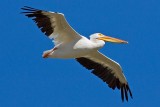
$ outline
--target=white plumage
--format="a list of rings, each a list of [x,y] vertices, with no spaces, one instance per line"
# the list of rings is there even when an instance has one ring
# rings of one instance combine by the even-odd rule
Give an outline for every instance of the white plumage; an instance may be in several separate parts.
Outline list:
[[[104,46],[105,42],[126,43],[128,43],[126,41],[118,39],[103,35],[104,34],[98,33],[93,34],[90,36],[90,40],[76,32],[68,23],[62,13],[50,12],[37,9],[26,6],[25,5],[22,9],[26,11],[21,13],[23,13],[28,17],[33,19],[37,25],[45,35],[52,39],[55,45],[56,46],[52,49],[45,51],[44,52],[42,56],[45,58],[74,58],[81,64],[85,67],[90,70],[92,70],[92,73],[99,77],[100,78],[105,82],[107,83],[109,87],[113,89],[117,88],[121,90],[121,96],[123,102],[125,97],[128,102],[128,92],[132,99],[132,94],[127,81],[122,71],[122,69],[120,65],[116,62],[105,56],[101,53],[98,50]]]

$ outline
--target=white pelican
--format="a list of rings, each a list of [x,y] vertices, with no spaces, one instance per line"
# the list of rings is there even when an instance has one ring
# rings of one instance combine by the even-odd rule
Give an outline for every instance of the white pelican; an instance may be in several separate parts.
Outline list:
[[[90,40],[76,32],[67,22],[64,16],[64,14],[55,12],[45,11],[33,8],[26,6],[20,9],[22,9],[26,11],[21,13],[30,18],[32,18],[37,25],[44,34],[51,39],[52,39],[55,45],[52,49],[48,50],[43,53],[43,58],[74,58],[81,64],[89,70],[91,70],[93,74],[100,78],[105,82],[107,83],[109,87],[113,89],[117,88],[122,91],[121,92],[121,97],[123,102],[124,101],[124,97],[128,102],[128,92],[130,96],[132,99],[132,94],[127,81],[122,71],[121,67],[118,63],[107,57],[98,51],[101,48],[105,45],[105,42],[123,43],[127,43],[127,41],[122,40],[107,36],[104,35],[100,33],[95,33],[90,36]]]

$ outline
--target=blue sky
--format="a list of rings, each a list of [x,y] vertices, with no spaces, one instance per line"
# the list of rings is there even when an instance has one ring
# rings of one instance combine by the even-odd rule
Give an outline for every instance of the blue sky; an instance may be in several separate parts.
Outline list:
[[[160,49],[160,42],[159,44],[160,36],[160,1],[156,0],[110,0],[67,0],[59,1],[61,0],[39,1],[17,0],[16,1],[10,0],[6,0],[0,3],[1,10],[0,8],[1,19],[0,24],[1,25],[0,48],[0,107],[112,107],[133,107],[137,106],[154,107],[159,105],[160,99],[160,87],[159,83],[160,71],[159,69],[160,65],[159,61]],[[52,42],[36,27],[32,20],[28,19],[21,14],[18,14],[22,11],[19,9],[25,5],[41,9],[60,12],[64,13],[71,26],[79,33],[88,37],[91,33],[99,32],[129,41],[129,44],[125,45],[107,43],[100,51],[109,57],[120,63],[126,76],[133,94],[133,99],[129,99],[129,102],[122,103],[120,96],[120,92],[117,90],[113,91],[103,82],[92,74],[73,59],[66,60],[56,59],[43,59],[41,56],[43,51],[52,48],[53,46]]]

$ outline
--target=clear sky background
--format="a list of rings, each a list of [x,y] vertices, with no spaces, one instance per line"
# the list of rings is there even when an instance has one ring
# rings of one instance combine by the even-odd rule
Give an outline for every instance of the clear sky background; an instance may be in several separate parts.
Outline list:
[[[0,4],[0,29],[1,33],[0,38],[0,107],[153,107],[160,106],[160,69],[159,71],[160,63],[160,9],[160,0],[83,0],[38,0],[31,1],[25,0],[3,0]],[[119,90],[112,91],[109,87],[98,78],[92,74],[73,59],[66,60],[56,59],[44,59],[41,57],[44,50],[52,48],[53,46],[52,42],[39,30],[33,21],[21,14],[21,7],[25,6],[25,5],[41,9],[60,12],[64,13],[71,26],[79,33],[87,37],[91,34],[96,32],[100,32],[104,34],[123,39],[130,43],[126,45],[122,44],[115,44],[107,43],[100,51],[109,57],[120,63],[126,76],[133,94],[133,99],[129,99],[129,102],[122,103]]]

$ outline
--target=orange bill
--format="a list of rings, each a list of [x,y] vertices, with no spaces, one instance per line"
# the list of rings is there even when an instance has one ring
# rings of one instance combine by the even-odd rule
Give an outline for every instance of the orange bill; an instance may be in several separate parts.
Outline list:
[[[107,42],[120,43],[128,43],[128,42],[123,40],[111,37],[107,36],[103,36],[105,35],[101,36],[98,38],[96,39],[102,40]]]

